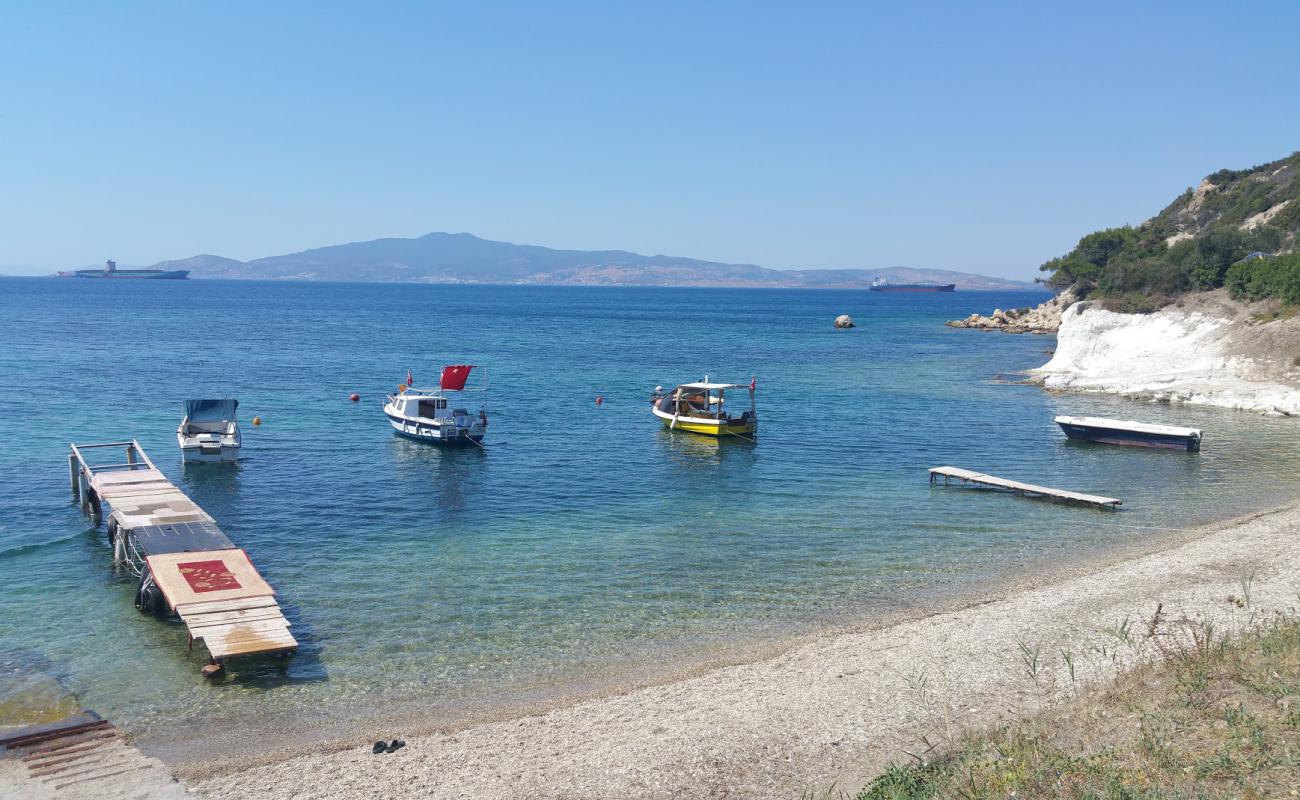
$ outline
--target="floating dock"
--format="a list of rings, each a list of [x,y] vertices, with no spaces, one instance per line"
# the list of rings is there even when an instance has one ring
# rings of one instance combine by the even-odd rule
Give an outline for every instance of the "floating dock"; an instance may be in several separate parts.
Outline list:
[[[1123,502],[1119,499],[1081,493],[1024,483],[973,471],[949,466],[944,466],[929,469],[929,481],[933,485],[938,477],[942,477],[946,486],[952,479],[958,479],[965,483],[1013,492],[1023,496],[1045,498],[1062,502],[1086,505],[1098,508],[1116,509]]]
[[[70,446],[69,475],[74,498],[96,526],[104,516],[104,503],[109,507],[107,528],[115,565],[125,566],[141,578],[135,604],[143,612],[178,616],[188,629],[190,648],[198,640],[207,648],[215,669],[205,669],[205,675],[218,670],[228,658],[262,654],[289,654],[299,647],[274,597],[276,591],[258,574],[245,552],[228,539],[209,515],[164,477],[136,441]],[[125,462],[94,465],[86,455],[90,452],[125,453]]]

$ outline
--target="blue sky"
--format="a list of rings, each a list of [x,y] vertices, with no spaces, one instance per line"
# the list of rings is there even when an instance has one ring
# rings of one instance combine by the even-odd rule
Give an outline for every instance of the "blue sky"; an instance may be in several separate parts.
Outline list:
[[[204,252],[246,259],[334,243],[441,230],[554,247],[626,249],[781,267],[943,267],[1025,279],[1091,229],[1146,219],[1208,172],[1281,158],[1300,148],[1300,4],[654,3],[339,3],[5,3],[0,6],[0,271],[35,273],[114,258],[135,265]]]

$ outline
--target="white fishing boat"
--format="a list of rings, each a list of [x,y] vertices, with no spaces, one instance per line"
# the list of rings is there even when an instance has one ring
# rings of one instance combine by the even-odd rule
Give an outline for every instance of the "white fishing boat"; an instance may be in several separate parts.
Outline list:
[[[1202,435],[1201,429],[1105,418],[1062,416],[1057,416],[1054,420],[1068,438],[1109,444],[1182,450],[1193,452],[1200,450]]]
[[[225,398],[221,399],[188,399],[184,405],[185,415],[177,430],[177,438],[182,454],[184,463],[211,462],[232,462],[238,459],[241,446],[241,436],[235,414],[238,404],[236,399]]]
[[[461,405],[460,393],[467,391],[486,391],[486,371],[479,373],[484,376],[481,384],[473,389],[466,389],[466,382],[475,365],[451,365],[443,367],[438,387],[431,389],[414,388],[404,383],[396,394],[388,395],[384,411],[397,434],[417,441],[441,444],[481,444],[488,425],[488,418],[481,403],[476,413],[471,413],[467,405]]]

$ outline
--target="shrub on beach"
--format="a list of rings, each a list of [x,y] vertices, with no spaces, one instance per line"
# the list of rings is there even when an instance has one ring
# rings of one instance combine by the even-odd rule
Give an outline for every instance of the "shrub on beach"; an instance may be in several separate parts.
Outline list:
[[[1125,798],[1280,797],[1300,784],[1300,619],[1280,616],[1232,641],[1205,623],[1191,628],[1177,646],[1162,644],[1163,659],[1138,668],[1107,688],[1087,691],[1068,703],[986,733],[965,735],[948,753],[909,765],[890,767],[862,791],[856,800],[890,800],[906,798]],[[1242,607],[1249,605],[1249,592],[1228,599]],[[1159,638],[1159,612],[1149,632]]]

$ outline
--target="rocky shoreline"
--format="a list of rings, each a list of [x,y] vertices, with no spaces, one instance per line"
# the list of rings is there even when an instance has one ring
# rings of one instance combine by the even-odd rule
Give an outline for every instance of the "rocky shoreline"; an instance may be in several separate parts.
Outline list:
[[[949,327],[983,330],[995,330],[1012,333],[1055,334],[1059,329],[1063,312],[1077,300],[1072,290],[1067,290],[1036,307],[1019,309],[996,309],[989,315],[972,314],[968,317],[960,320],[953,320],[946,323]]]

